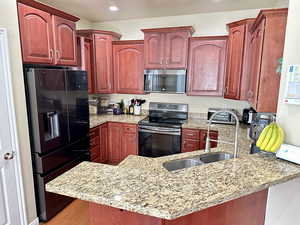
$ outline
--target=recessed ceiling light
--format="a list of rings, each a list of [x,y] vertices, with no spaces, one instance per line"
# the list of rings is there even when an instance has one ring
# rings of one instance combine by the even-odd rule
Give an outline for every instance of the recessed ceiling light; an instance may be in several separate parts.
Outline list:
[[[118,11],[120,9],[115,5],[113,5],[109,7],[109,10],[112,11]]]

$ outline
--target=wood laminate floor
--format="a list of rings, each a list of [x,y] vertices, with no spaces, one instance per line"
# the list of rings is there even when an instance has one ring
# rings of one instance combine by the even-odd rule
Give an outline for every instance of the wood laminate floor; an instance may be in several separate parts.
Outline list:
[[[75,200],[56,216],[53,219],[46,223],[42,223],[39,225],[90,225],[89,220],[89,215],[88,206],[89,208],[88,202],[79,200]]]

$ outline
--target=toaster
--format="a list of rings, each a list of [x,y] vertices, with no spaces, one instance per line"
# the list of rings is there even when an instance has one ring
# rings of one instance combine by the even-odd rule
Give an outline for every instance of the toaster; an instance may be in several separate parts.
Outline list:
[[[226,112],[222,112],[218,114],[213,118],[212,123],[219,124],[228,124],[232,125],[236,124],[236,120],[235,119],[230,113]],[[211,117],[215,112],[219,111],[223,111],[225,110],[227,111],[231,111],[237,115],[238,115],[238,112],[236,110],[232,109],[214,108],[209,108],[208,111],[207,118],[209,121]]]

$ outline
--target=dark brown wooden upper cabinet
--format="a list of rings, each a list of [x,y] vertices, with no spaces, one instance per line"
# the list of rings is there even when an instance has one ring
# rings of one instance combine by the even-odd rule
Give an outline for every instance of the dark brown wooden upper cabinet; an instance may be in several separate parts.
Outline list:
[[[190,38],[189,51],[187,93],[189,95],[200,96],[198,95],[207,96],[223,96],[223,85],[225,70],[226,53],[227,41],[227,36],[213,36],[211,37],[196,37]]]
[[[166,62],[165,63],[165,67],[170,69],[175,68],[186,68],[187,66],[188,52],[188,39],[189,37],[188,32],[182,32],[178,31],[180,32],[174,32],[166,33],[165,36],[165,58]]]
[[[18,4],[19,19],[21,40],[22,49],[23,61],[27,63],[35,63],[50,64],[54,63],[54,51],[53,37],[52,26],[52,18],[50,14],[41,10],[19,3]]]
[[[56,58],[55,56],[57,66],[58,65],[77,65],[77,59],[76,38],[76,24],[73,22],[57,16],[53,16],[54,37],[55,37],[55,52]]]
[[[107,94],[114,93],[114,87],[113,66],[112,43],[112,41],[116,41],[120,39],[121,35],[113,32],[108,31],[96,30],[78,30],[77,35],[87,38],[92,40],[92,51],[91,56],[92,54],[91,67],[91,80],[90,82],[92,86],[91,88],[94,94]]]
[[[189,37],[193,34],[194,30],[190,25],[185,27],[173,27],[167,28],[147,29],[143,29],[144,35],[145,65],[145,69],[187,69],[188,47],[188,41]]]
[[[145,56],[144,67],[148,69],[161,69],[165,66],[163,61],[164,59],[164,47],[163,49],[164,43],[163,34],[161,33],[145,33],[145,43],[148,43],[144,45],[145,52]]]
[[[253,108],[254,108],[259,112],[267,112],[276,113],[278,100],[280,81],[280,75],[277,73],[278,61],[283,55],[288,9],[274,9],[272,10],[262,10],[254,22],[251,28],[252,34],[250,44],[250,66],[249,64],[250,87],[248,93],[248,99]]]
[[[92,39],[79,36],[78,34],[77,37],[77,46],[78,52],[77,56],[78,60],[78,65],[80,68],[81,69],[86,71],[87,72],[88,80],[88,92],[89,94],[93,94],[94,92],[94,80],[92,68],[92,61],[93,57],[92,52]]]
[[[249,60],[249,48],[250,32],[250,28],[254,21],[254,19],[246,19],[240,21],[234,22],[227,25],[229,29],[229,36],[228,45],[227,60],[224,97],[229,99],[242,100],[246,100],[249,82],[249,77],[247,74],[247,68]]]
[[[76,53],[77,53],[76,47],[75,24],[79,19],[78,18],[51,7],[32,0],[18,0],[18,10],[20,33],[23,61],[25,63],[47,64],[56,65],[76,65],[77,61]]]
[[[116,93],[129,94],[144,94],[144,41],[114,41],[113,44],[113,53],[114,75],[114,85]]]
[[[95,68],[95,92],[98,93],[113,93],[114,89],[113,88],[113,78],[112,45],[112,35],[94,34],[94,51],[95,56],[94,60]]]

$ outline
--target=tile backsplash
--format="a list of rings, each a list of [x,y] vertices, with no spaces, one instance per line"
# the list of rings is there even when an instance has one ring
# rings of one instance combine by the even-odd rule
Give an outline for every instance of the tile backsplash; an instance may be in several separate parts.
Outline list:
[[[108,96],[111,102],[119,102],[123,99],[125,100],[129,100],[133,98],[144,99],[147,101],[143,106],[143,110],[149,110],[149,102],[155,102],[176,103],[184,103],[189,105],[189,113],[207,113],[208,108],[212,107],[219,108],[231,108],[235,109],[241,113],[244,108],[250,107],[248,102],[244,101],[231,100],[220,97],[214,97],[192,96],[188,96],[184,94],[172,94],[150,93],[152,94],[142,95],[119,94],[101,95],[91,95],[91,97],[100,96]]]

